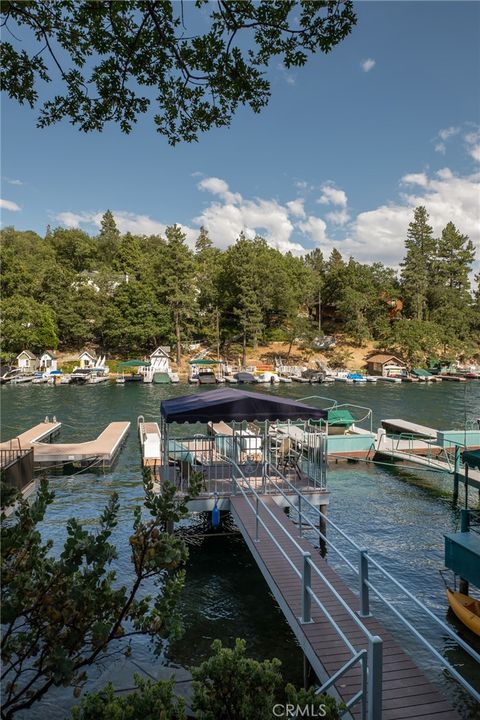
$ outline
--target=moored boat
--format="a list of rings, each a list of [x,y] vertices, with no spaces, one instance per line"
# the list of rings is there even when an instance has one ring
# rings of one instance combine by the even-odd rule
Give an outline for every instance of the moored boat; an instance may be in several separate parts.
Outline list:
[[[366,383],[366,377],[360,373],[348,373],[347,377],[352,380],[353,380],[354,384],[361,384]]]
[[[253,374],[249,372],[244,371],[240,371],[242,372],[239,372],[234,375],[235,379],[237,379],[238,383],[256,383],[257,381]]]
[[[447,587],[447,596],[450,607],[458,619],[468,628],[477,635],[480,636],[480,601],[467,595],[452,590]]]

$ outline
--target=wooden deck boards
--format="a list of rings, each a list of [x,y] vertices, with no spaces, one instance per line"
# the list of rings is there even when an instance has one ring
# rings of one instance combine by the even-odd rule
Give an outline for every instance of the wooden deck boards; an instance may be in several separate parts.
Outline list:
[[[312,624],[302,625],[298,619],[301,613],[301,580],[260,524],[259,543],[255,543],[255,516],[244,497],[239,495],[230,498],[232,513],[259,566],[305,653],[320,661],[326,675],[330,676],[340,669],[351,656],[347,648],[317,605],[312,599]],[[373,618],[363,618],[362,622],[370,631],[383,639],[383,720],[406,720],[414,718],[425,720],[458,720],[459,716],[450,704],[388,632]],[[308,541],[298,536],[298,530],[281,508],[272,500],[265,497],[268,506],[275,517],[289,532],[303,550],[311,553],[313,563],[355,612],[358,608],[358,600],[336,573],[317,552]],[[366,637],[312,568],[312,588],[357,650],[366,647]],[[272,517],[262,508],[261,517],[276,540],[289,556],[297,569],[301,573],[302,561],[300,553]],[[343,675],[335,687],[341,698],[347,701],[361,688],[360,667],[356,665]],[[360,708],[359,704],[351,711],[355,718],[359,716]]]
[[[130,427],[130,422],[111,422],[95,440],[78,443],[43,443],[39,442],[30,444],[34,451],[34,463],[43,465],[50,464],[93,462],[97,459],[100,465],[108,465],[113,462]]]
[[[48,440],[52,436],[59,432],[61,426],[61,422],[53,422],[42,422],[32,427],[10,440],[0,443],[0,449],[7,449],[14,448],[29,449],[35,443],[37,443]]]

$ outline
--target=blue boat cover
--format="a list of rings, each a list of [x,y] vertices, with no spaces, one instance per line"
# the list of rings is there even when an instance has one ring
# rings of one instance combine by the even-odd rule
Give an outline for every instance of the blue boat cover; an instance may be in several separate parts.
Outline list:
[[[161,405],[161,413],[166,423],[195,423],[267,420],[273,421],[300,420],[319,420],[327,418],[327,411],[313,407],[295,400],[261,393],[251,392],[230,388],[226,388],[164,400]]]
[[[469,468],[478,468],[480,471],[480,450],[465,450],[462,455],[464,464],[469,466]]]

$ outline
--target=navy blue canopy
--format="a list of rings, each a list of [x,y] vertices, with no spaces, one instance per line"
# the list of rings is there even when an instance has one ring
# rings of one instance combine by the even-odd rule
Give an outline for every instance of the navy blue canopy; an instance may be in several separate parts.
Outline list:
[[[327,412],[295,400],[265,394],[234,389],[226,388],[164,400],[161,405],[161,413],[166,423],[195,423],[267,420],[273,421],[300,420],[314,420],[327,419]]]

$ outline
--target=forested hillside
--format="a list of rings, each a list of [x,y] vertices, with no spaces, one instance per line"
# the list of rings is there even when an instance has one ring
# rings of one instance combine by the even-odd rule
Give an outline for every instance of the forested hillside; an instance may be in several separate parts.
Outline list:
[[[75,349],[93,343],[112,356],[142,355],[163,343],[174,344],[179,359],[183,344],[197,338],[211,343],[232,341],[255,347],[259,342],[300,340],[307,344],[323,333],[343,331],[359,346],[373,338],[380,348],[394,351],[413,361],[427,355],[472,357],[478,350],[480,331],[480,292],[471,288],[470,277],[475,255],[473,243],[449,222],[438,238],[434,237],[425,208],[418,207],[404,237],[397,240],[406,247],[400,273],[372,260],[372,265],[362,264],[333,250],[327,258],[317,249],[300,258],[274,250],[261,238],[249,239],[242,234],[226,251],[219,250],[203,228],[192,251],[179,226],[168,227],[164,237],[121,235],[109,210],[104,214],[99,235],[91,236],[79,229],[49,228],[45,237],[8,227],[1,231],[2,288],[2,356],[13,356],[25,347],[37,352],[45,348]]]

